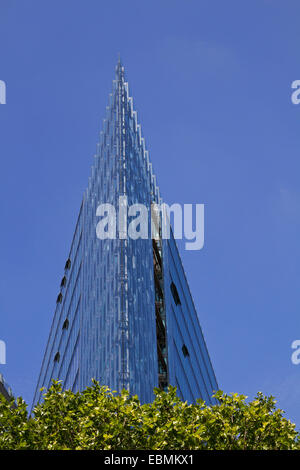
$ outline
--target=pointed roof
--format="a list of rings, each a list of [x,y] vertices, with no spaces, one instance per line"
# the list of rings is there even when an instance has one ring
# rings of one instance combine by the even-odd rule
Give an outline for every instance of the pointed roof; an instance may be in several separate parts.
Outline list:
[[[115,69],[116,75],[116,80],[121,82],[124,77],[124,66],[123,66],[121,61],[120,54],[118,54],[118,61]]]

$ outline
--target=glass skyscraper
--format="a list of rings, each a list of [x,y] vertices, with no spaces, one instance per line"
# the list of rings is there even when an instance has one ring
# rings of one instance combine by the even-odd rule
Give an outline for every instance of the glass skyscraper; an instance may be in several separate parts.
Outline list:
[[[177,387],[178,395],[190,402],[202,397],[208,404],[212,402],[211,394],[218,388],[213,369],[178,251],[172,232],[170,239],[161,238],[161,221],[157,218],[157,235],[153,237],[132,239],[120,230],[117,237],[104,239],[97,238],[96,229],[99,219],[97,209],[100,204],[110,204],[117,208],[120,202],[126,199],[128,207],[134,204],[144,204],[149,210],[152,203],[161,203],[161,197],[149,157],[129,92],[122,65],[119,61],[107,112],[87,188],[81,206],[70,251],[64,269],[57,298],[54,316],[33,402],[41,401],[40,387],[50,387],[52,378],[63,380],[63,388],[78,391],[90,385],[92,377],[116,391],[126,388],[145,402],[153,400],[153,387],[165,389],[170,384]]]
[[[11,400],[13,399],[13,393],[11,388],[7,383],[4,378],[2,374],[0,372],[0,395],[4,396],[5,399],[10,401]]]

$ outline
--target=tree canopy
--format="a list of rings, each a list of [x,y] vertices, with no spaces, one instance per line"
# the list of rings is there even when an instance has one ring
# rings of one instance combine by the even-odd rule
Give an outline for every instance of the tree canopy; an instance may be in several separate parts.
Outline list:
[[[81,392],[75,393],[63,389],[60,381],[53,381],[52,386],[44,394],[43,401],[34,408],[31,417],[28,416],[27,406],[22,398],[17,398],[17,408],[0,397],[0,449],[67,450],[189,450],[203,449],[212,450],[240,450],[299,449],[299,435],[293,423],[283,417],[283,411],[276,408],[276,400],[259,392],[253,401],[247,401],[247,396],[235,394],[228,395],[219,390],[214,396],[219,404],[209,406],[199,399],[195,405],[184,402],[176,395],[176,389],[170,386],[167,392],[155,389],[153,402],[141,405],[137,396],[131,396],[124,390],[119,394],[93,380],[93,385]]]

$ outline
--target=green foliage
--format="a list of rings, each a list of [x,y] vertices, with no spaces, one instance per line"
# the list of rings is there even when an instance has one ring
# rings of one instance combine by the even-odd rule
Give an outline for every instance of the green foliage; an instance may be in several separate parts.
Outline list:
[[[27,404],[19,397],[16,408],[0,397],[0,449],[74,449],[127,450],[140,449],[159,450],[216,449],[220,450],[231,449],[300,449],[299,436],[295,429],[295,425],[283,417],[283,412],[275,407],[275,399],[259,393],[253,401],[247,402],[245,396],[236,394],[228,395],[220,391],[214,395],[218,404],[210,407],[200,400],[191,406],[177,398],[175,387],[169,387],[168,393],[155,388],[155,397],[153,403],[141,405],[137,396],[131,396],[124,390],[119,394],[99,385],[96,381],[81,393],[73,393],[69,391],[63,391],[60,382],[54,381],[51,387],[44,395],[44,401],[35,407],[32,416],[28,418]]]

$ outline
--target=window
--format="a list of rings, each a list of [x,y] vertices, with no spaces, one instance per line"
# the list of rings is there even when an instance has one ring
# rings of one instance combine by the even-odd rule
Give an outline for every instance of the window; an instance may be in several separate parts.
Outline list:
[[[69,321],[70,320],[66,319],[63,324],[62,328],[63,330],[67,330],[69,327]]]
[[[60,287],[61,286],[62,287],[66,286],[66,282],[67,282],[66,276],[64,276],[61,281]]]
[[[58,351],[55,355],[54,360],[54,362],[59,362],[60,360],[60,354]]]
[[[174,283],[172,282],[170,286],[171,290],[174,300],[175,304],[177,305],[181,305],[181,303],[179,295],[176,287]]]
[[[182,346],[182,350],[184,357],[189,357],[189,353],[188,349],[185,344]]]
[[[70,269],[71,265],[71,261],[69,258],[66,262],[65,266],[65,270],[66,270]]]
[[[60,303],[62,302],[62,297],[63,299],[62,293],[59,293],[58,298],[57,296],[57,301],[55,302]]]

